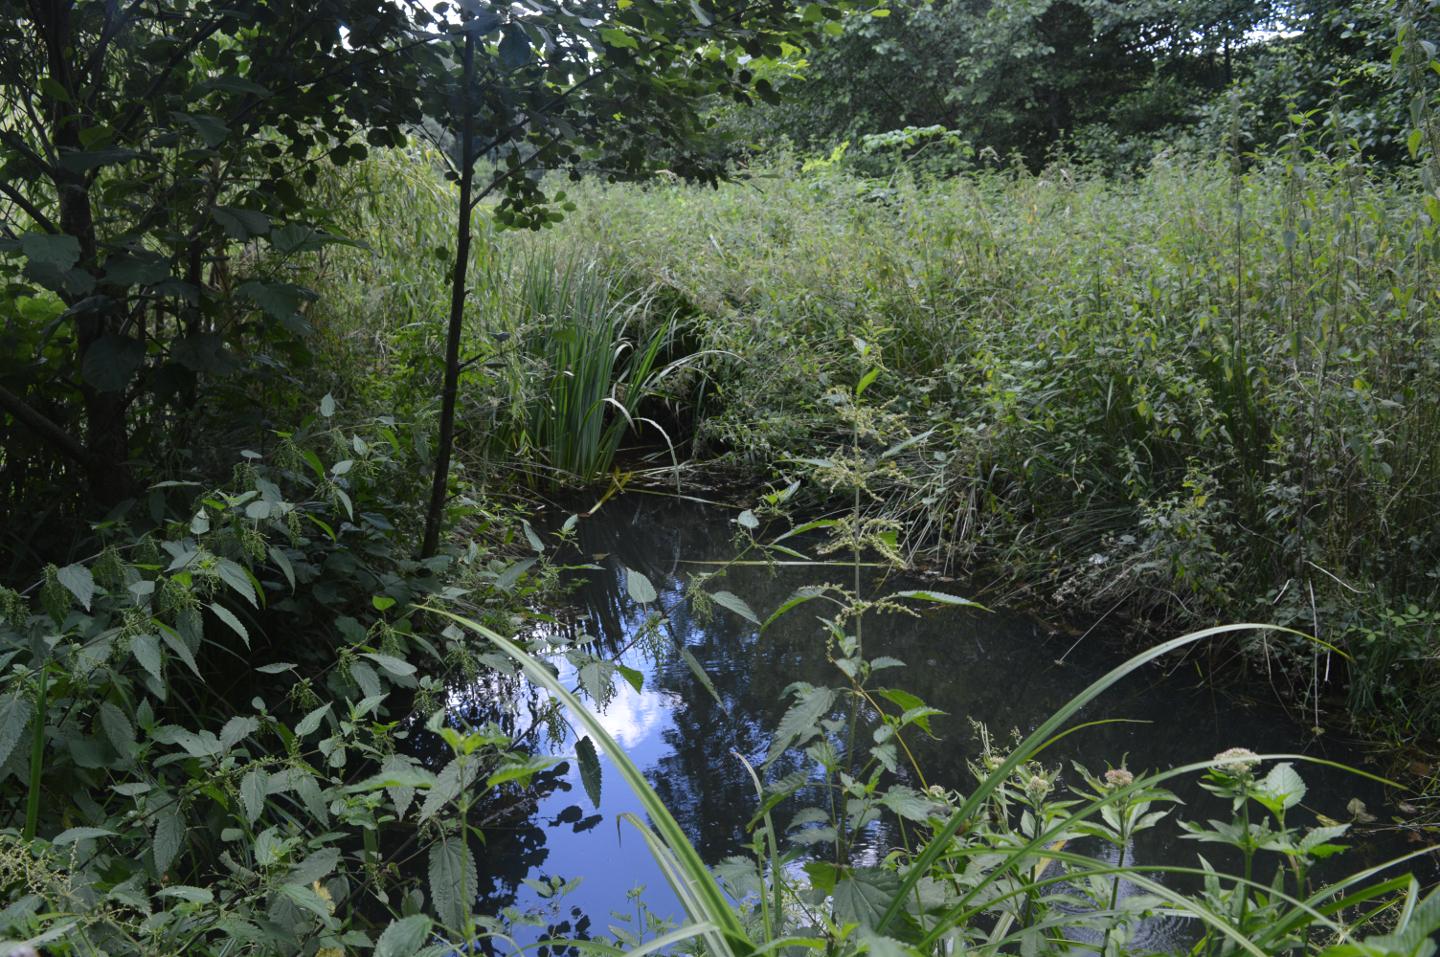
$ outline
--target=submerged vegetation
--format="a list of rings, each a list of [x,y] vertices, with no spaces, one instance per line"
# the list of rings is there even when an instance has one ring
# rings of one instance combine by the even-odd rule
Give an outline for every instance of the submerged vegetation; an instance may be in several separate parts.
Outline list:
[[[0,473],[6,560],[0,582],[0,941],[57,954],[447,955],[465,953],[770,955],[1131,954],[1433,955],[1440,897],[1407,872],[1426,846],[1385,867],[1345,868],[1352,825],[1304,814],[1308,756],[1232,750],[1175,768],[1059,768],[1047,748],[1097,723],[1107,689],[1170,652],[1208,648],[1263,672],[1308,724],[1366,732],[1427,776],[1440,727],[1440,301],[1440,165],[1431,6],[1358,2],[1341,18],[1297,4],[1176,5],[738,2],[370,6],[360,1],[0,3]],[[570,574],[605,557],[575,553],[575,530],[600,504],[635,484],[740,499],[734,553],[685,582],[693,607],[765,630],[783,616],[818,614],[813,657],[835,665],[831,684],[794,683],[760,753],[736,754],[754,788],[746,855],[711,861],[597,715],[620,682],[644,682],[591,636],[550,628]],[[872,639],[901,615],[976,604],[947,590],[875,588],[862,569],[915,567],[987,579],[1073,615],[1126,623],[1148,646],[1008,744],[960,702],[923,702]],[[600,929],[479,904],[487,835],[529,812],[537,784],[562,772],[537,746],[541,735],[568,742],[587,799],[628,787],[645,813],[623,818],[651,850],[687,916]],[[741,561],[843,570],[758,610],[725,577]],[[931,782],[910,745],[935,734],[962,748],[964,717],[980,729],[966,781]],[[946,61],[958,72],[899,112],[861,92]],[[673,643],[653,582],[626,572],[645,642]],[[1136,861],[1136,834],[1176,827],[1203,852],[1186,860]],[[579,490],[585,504],[552,528],[537,505]],[[1195,776],[1213,802],[1181,807],[1172,783]],[[1330,53],[1347,72],[1328,94],[1312,58]],[[719,691],[683,642],[672,649],[710,695]]]

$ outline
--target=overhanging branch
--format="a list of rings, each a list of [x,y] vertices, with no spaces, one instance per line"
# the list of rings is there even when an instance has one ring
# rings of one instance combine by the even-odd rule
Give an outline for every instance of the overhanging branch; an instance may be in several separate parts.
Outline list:
[[[47,417],[33,408],[19,396],[0,385],[0,408],[31,429],[59,452],[83,466],[90,467],[91,460],[79,441]]]

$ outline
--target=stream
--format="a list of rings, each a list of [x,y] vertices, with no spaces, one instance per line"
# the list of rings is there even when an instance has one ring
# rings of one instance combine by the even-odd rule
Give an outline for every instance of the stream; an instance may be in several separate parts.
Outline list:
[[[810,604],[794,610],[764,631],[723,607],[702,616],[685,596],[685,580],[734,555],[734,512],[658,496],[633,495],[616,498],[577,525],[580,558],[599,569],[576,572],[573,619],[556,626],[597,638],[601,649],[644,676],[640,691],[623,680],[598,715],[646,775],[709,864],[739,852],[757,800],[739,752],[758,768],[788,702],[782,692],[795,680],[838,685],[843,677],[826,658],[824,636]],[[926,605],[918,618],[892,614],[865,619],[865,656],[892,655],[908,667],[887,672],[886,684],[907,690],[947,713],[931,720],[937,738],[906,733],[928,783],[968,791],[975,782],[968,766],[980,749],[972,720],[982,722],[1002,745],[1013,730],[1025,735],[1084,687],[1125,658],[1099,627],[1085,636],[1058,634],[1027,613]],[[486,828],[487,844],[476,849],[481,865],[482,914],[509,907],[550,912],[550,931],[564,934],[639,924],[634,888],[645,887],[644,905],[660,917],[682,918],[679,906],[640,836],[618,817],[643,810],[602,752],[602,801],[596,810],[586,795],[573,757],[538,778],[529,810]],[[1280,710],[1261,683],[1250,700],[1222,692],[1204,679],[1200,653],[1143,667],[1083,710],[1071,724],[1106,718],[1125,720],[1081,729],[1044,753],[1044,764],[1064,768],[1058,786],[1079,782],[1070,762],[1078,761],[1097,773],[1123,762],[1135,772],[1204,760],[1230,747],[1306,754],[1378,772],[1361,751],[1332,734],[1316,735]],[[1179,779],[1174,790],[1185,802],[1166,821],[1136,838],[1135,861],[1194,864],[1200,851],[1223,869],[1231,867],[1219,848],[1183,839],[1172,819],[1228,818],[1228,804]],[[1316,814],[1350,821],[1349,804],[1356,797],[1384,822],[1395,812],[1381,786],[1334,768],[1298,765],[1309,790],[1294,820],[1314,825]],[[800,585],[840,579],[850,568],[733,566],[712,588],[738,594],[763,620]],[[1415,849],[1389,834],[1349,839],[1353,849],[1340,858],[1346,872]],[[450,701],[453,720],[484,721],[500,696],[478,686],[455,689]],[[659,599],[645,608],[628,598],[626,568],[638,570],[655,586]],[[964,587],[896,575],[885,589],[928,588],[966,595]],[[541,747],[562,760],[574,755],[573,737],[537,734]],[[692,652],[719,692],[717,701],[676,651],[677,642]],[[1434,857],[1411,864],[1423,881],[1437,878]],[[871,835],[877,855],[899,839],[879,829]],[[552,899],[546,883],[577,881],[565,896]],[[658,609],[665,621],[646,635],[645,620]],[[562,662],[561,675],[574,686],[575,670]]]

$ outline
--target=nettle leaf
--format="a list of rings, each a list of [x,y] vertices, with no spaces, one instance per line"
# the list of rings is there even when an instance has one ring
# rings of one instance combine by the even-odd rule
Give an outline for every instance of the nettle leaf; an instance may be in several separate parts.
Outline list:
[[[849,876],[836,882],[833,897],[836,918],[841,923],[855,923],[864,928],[874,928],[899,890],[900,882],[898,874],[886,868],[867,867],[854,869]]]
[[[836,695],[832,689],[821,687],[800,688],[796,701],[787,711],[779,723],[767,755],[767,762],[772,761],[793,745],[807,741],[819,732],[819,723],[832,709]]]
[[[128,757],[134,754],[136,743],[136,736],[134,728],[128,716],[112,702],[106,701],[101,704],[99,710],[99,723],[107,739],[120,755]],[[4,757],[0,757],[1,764]]]
[[[392,922],[380,936],[373,951],[374,957],[413,957],[424,945],[430,934],[432,923],[430,917],[423,915],[413,915]]]
[[[955,606],[984,608],[984,606],[965,598],[946,593],[926,590],[907,590],[894,593],[891,598],[908,598]]]
[[[152,848],[157,874],[164,876],[179,855],[183,842],[185,830],[185,822],[176,802],[172,799],[155,813],[154,838]]]
[[[118,832],[110,829],[97,827],[74,827],[61,832],[52,839],[51,843],[57,846],[65,846],[85,840],[90,840],[102,837],[117,836]]]
[[[159,898],[175,898],[189,903],[208,904],[213,903],[214,895],[209,889],[187,885],[173,885],[161,889],[154,894]]]
[[[1288,809],[1300,804],[1307,792],[1307,788],[1300,776],[1289,762],[1283,762],[1274,766],[1264,779],[1258,783],[1258,796],[1274,809]]]
[[[21,739],[34,711],[33,702],[29,695],[19,692],[12,692],[0,697],[0,767],[3,767],[16,745]]]
[[[90,610],[96,587],[93,575],[89,569],[79,564],[72,564],[58,570],[57,577],[59,583],[72,593],[86,611]]]
[[[759,624],[759,620],[756,614],[745,601],[728,591],[717,591],[710,596],[716,603],[754,624]]]
[[[247,772],[241,780],[240,795],[247,822],[252,825],[258,820],[265,806],[268,781],[268,774],[262,769],[256,768]]]
[[[247,629],[231,611],[223,606],[212,602],[208,606],[212,613],[234,631],[249,648],[250,642]]]
[[[428,867],[430,894],[436,913],[445,926],[456,929],[463,928],[471,906],[478,892],[478,881],[473,857],[467,843],[461,838],[454,835],[447,835],[436,842],[430,849]]]
[[[146,350],[144,343],[127,336],[110,334],[101,337],[87,347],[82,363],[82,375],[87,383],[102,392],[119,392],[126,388],[145,360]]]
[[[602,776],[602,772],[595,745],[589,736],[578,739],[576,746],[576,755],[583,786],[595,809],[600,808]]]
[[[625,572],[627,591],[631,599],[640,605],[648,604],[657,600],[658,594],[655,588],[647,576],[633,569],[626,567]]]
[[[156,635],[145,633],[133,636],[131,643],[131,653],[139,664],[158,681],[163,681],[163,662],[159,642]]]
[[[294,727],[293,732],[298,737],[304,737],[316,731],[319,727],[324,716],[329,713],[331,705],[327,703],[312,710]]]
[[[407,677],[413,675],[417,670],[415,666],[403,660],[390,655],[366,652],[363,656],[374,661],[388,672],[398,677]]]

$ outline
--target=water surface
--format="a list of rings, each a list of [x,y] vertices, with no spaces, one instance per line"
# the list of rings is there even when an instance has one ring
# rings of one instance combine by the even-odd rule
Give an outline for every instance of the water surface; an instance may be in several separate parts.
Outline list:
[[[721,607],[703,615],[685,595],[687,580],[735,554],[733,512],[646,495],[611,500],[595,515],[577,522],[575,558],[595,563],[599,570],[582,572],[562,630],[592,636],[606,653],[645,676],[639,691],[620,680],[599,718],[646,774],[708,863],[739,852],[757,801],[739,753],[759,767],[787,703],[783,691],[794,681],[839,685],[842,677],[828,660],[816,602],[798,608],[759,635],[756,626]],[[975,783],[967,765],[979,751],[972,718],[1004,741],[1013,729],[1023,735],[1126,656],[1098,630],[1081,640],[1056,634],[1027,614],[934,606],[915,617],[888,615],[866,619],[865,655],[893,655],[908,666],[887,673],[886,683],[910,691],[948,714],[934,720],[935,739],[908,736],[926,780],[906,782],[967,790]],[[558,930],[601,929],[637,915],[636,887],[652,912],[679,919],[679,907],[639,836],[618,818],[641,807],[602,755],[604,782],[599,810],[589,803],[572,760],[545,776],[528,805],[491,826],[482,857],[483,912],[505,906],[542,907],[547,901],[542,882],[579,880],[558,910]],[[1079,781],[1069,764],[1076,760],[1097,771],[1124,763],[1136,772],[1204,760],[1229,747],[1306,754],[1368,768],[1365,756],[1333,735],[1315,735],[1272,703],[1223,694],[1205,681],[1201,655],[1146,666],[1073,719],[1124,718],[1071,734],[1044,755],[1047,764],[1065,768],[1060,784]],[[849,578],[849,569],[734,567],[715,585],[742,597],[763,619],[800,585]],[[1292,821],[1314,825],[1317,813],[1347,821],[1350,800],[1357,797],[1382,818],[1390,811],[1379,787],[1334,769],[1301,766],[1310,791]],[[1214,846],[1183,840],[1173,825],[1144,832],[1133,852],[1138,861],[1194,864],[1197,851],[1224,866]],[[1187,805],[1176,812],[1194,820],[1227,817],[1229,806],[1185,781],[1175,788]],[[479,686],[459,691],[455,717],[484,712],[504,694]],[[1385,841],[1362,842],[1344,861],[1348,870],[1407,849]],[[658,589],[658,601],[644,608],[627,597],[625,569],[639,570]],[[964,593],[957,585],[894,576],[887,582],[867,581],[866,589],[929,588]],[[682,644],[699,661],[719,692],[716,701],[677,651]],[[538,735],[554,756],[573,756],[573,737]],[[870,835],[878,854],[898,841],[882,829]],[[522,728],[537,711],[514,716]],[[574,670],[561,663],[562,674],[574,683]]]

